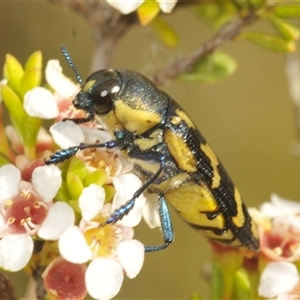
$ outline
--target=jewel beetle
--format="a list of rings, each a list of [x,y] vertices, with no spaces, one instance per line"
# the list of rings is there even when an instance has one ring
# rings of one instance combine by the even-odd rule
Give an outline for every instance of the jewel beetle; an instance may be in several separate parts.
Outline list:
[[[120,147],[134,166],[134,172],[142,179],[143,184],[125,204],[113,212],[103,225],[117,222],[133,208],[136,198],[147,190],[158,195],[158,208],[161,222],[164,244],[144,247],[146,252],[158,251],[167,247],[174,239],[172,224],[168,209],[167,203],[174,208],[185,222],[198,231],[209,240],[222,243],[230,246],[247,248],[253,251],[258,251],[259,245],[256,229],[238,190],[233,183],[215,153],[203,137],[185,111],[168,95],[162,91],[151,81],[139,73],[125,69],[105,69],[94,72],[83,82],[66,48],[62,45],[61,50],[68,63],[73,70],[81,88],[73,101],[75,108],[86,111],[86,118],[69,119],[78,124],[100,118],[115,139],[106,143],[84,144],[57,151],[47,160],[45,164],[56,164],[72,157],[77,151],[89,148],[105,147],[109,148]]]

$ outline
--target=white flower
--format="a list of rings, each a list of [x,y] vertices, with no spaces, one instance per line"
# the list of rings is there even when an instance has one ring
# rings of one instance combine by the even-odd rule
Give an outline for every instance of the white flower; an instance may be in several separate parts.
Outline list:
[[[1,239],[0,244],[0,265],[3,269],[11,271],[18,271],[22,269],[29,261],[31,257],[33,249],[34,244],[32,239],[29,235],[25,234],[17,234],[13,235],[8,235]]]
[[[133,194],[141,187],[142,183],[140,179],[135,175],[131,173],[121,175],[112,177],[113,184],[116,190],[116,193],[113,200],[112,207],[112,212],[113,212],[124,204],[133,197]],[[130,211],[130,212],[121,219],[118,224],[125,227],[133,227],[139,224],[141,220],[142,216],[142,209],[146,202],[145,196],[142,193],[135,201],[134,207]]]
[[[117,253],[118,261],[112,259],[98,258],[92,261],[88,267],[86,274],[86,284],[88,292],[94,299],[112,299],[119,291],[123,282],[124,276],[124,270],[128,278],[134,278],[139,272],[143,264],[144,258],[144,247],[138,240],[131,240],[129,241],[123,241],[118,244],[117,249]]]
[[[78,146],[80,143],[93,144],[100,141],[102,144],[113,139],[111,135],[107,131],[101,130],[97,128],[93,128],[82,125],[78,126],[74,122],[70,121],[59,121],[50,127],[50,132],[52,135],[53,139],[57,145],[64,149],[70,147]],[[129,172],[133,166],[127,159],[126,160],[119,149],[108,150],[104,147],[97,150],[101,151],[101,156],[107,158],[109,162],[109,167],[107,171],[108,175],[118,175]],[[77,154],[83,156],[80,150]],[[115,170],[112,173],[112,167]]]
[[[45,119],[52,119],[57,117],[59,113],[56,97],[47,89],[42,87],[35,87],[35,88],[27,92],[24,97],[24,108],[28,115],[35,117],[39,117]]]
[[[116,9],[120,11],[120,12],[124,14],[128,14],[132,12],[138,8],[144,1],[145,0],[106,0],[107,2],[108,3]]]
[[[84,189],[78,200],[79,204],[79,208],[81,209],[83,219],[87,221],[91,220],[99,214],[104,205],[105,199],[105,192],[104,188],[100,186],[95,184],[91,184],[91,185],[85,188]]]
[[[146,196],[147,200],[145,204],[142,208],[142,210],[143,218],[146,223],[151,229],[159,227],[160,229],[161,227],[161,223],[158,208],[159,203],[158,202],[158,195],[156,194],[147,194]]]
[[[81,264],[90,261],[86,274],[86,285],[89,294],[96,299],[110,299],[116,295],[119,291],[123,281],[124,271],[129,278],[134,278],[140,272],[144,259],[144,246],[140,241],[132,239],[134,232],[132,226],[136,226],[140,222],[142,215],[142,207],[145,202],[145,197],[141,195],[136,201],[136,203],[128,215],[115,224],[102,225],[114,210],[118,208],[131,199],[133,194],[141,185],[141,181],[134,175],[130,173],[118,176],[112,178],[116,192],[113,201],[113,205],[109,204],[104,204],[105,198],[104,189],[93,184],[85,188],[79,199],[79,205],[83,218],[78,226],[69,227],[59,238],[59,249],[63,258],[73,263]]]
[[[261,226],[260,235],[261,251],[271,260],[277,260],[293,262],[300,260],[300,203],[284,199],[274,194],[272,194],[270,202],[264,203],[260,206],[260,211],[256,211],[252,218],[258,219],[255,221]]]
[[[119,11],[124,14],[128,14],[132,12],[138,8],[144,1],[145,0],[106,0],[109,4]],[[177,0],[155,0],[157,1],[159,5],[161,10],[165,13],[170,13],[173,9],[177,2]]]
[[[299,276],[297,268],[294,264],[287,262],[270,262],[266,267],[262,273],[260,279],[259,287],[258,291],[260,296],[267,298],[273,298],[281,294],[290,292],[297,284],[299,280]]]
[[[41,238],[49,240],[57,240],[66,229],[74,224],[75,218],[73,209],[67,204],[62,202],[57,202],[52,205],[52,199],[56,194],[61,184],[61,171],[55,166],[44,166],[36,167],[32,173],[32,183],[22,181],[20,170],[13,165],[9,164],[0,168],[0,235],[2,238],[0,241],[0,266],[7,270],[14,271],[20,270],[27,264],[31,257],[33,249],[33,241],[31,236],[36,234]]]
[[[45,71],[45,76],[47,81],[51,87],[52,87],[59,98],[72,98],[78,93],[78,89],[79,89],[78,85],[76,84],[62,73],[62,68],[60,65],[59,61],[54,59],[48,61]]]
[[[68,78],[63,74],[58,60],[50,60],[47,64],[45,71],[46,78],[49,85],[54,89],[54,94],[47,89],[42,87],[37,87],[27,92],[24,97],[24,108],[28,115],[45,119],[52,119],[58,117],[60,112],[59,105],[62,102],[66,100],[70,102],[79,90],[78,85],[75,84]]]
[[[50,133],[51,133],[56,144],[60,146],[62,148],[66,148],[79,145],[80,143],[84,141],[84,136],[82,131],[80,127],[73,122],[68,120],[69,121],[61,121],[57,122],[53,125],[50,128]]]
[[[260,212],[265,216],[272,218],[290,215],[292,214],[297,215],[300,211],[300,203],[296,201],[288,200],[285,199],[280,197],[276,194],[272,193],[270,202],[266,202],[261,205],[260,208]]]
[[[144,245],[137,240],[133,240],[133,229],[120,227],[115,225],[107,225],[103,227],[97,222],[87,222],[86,227],[82,227],[73,226],[67,229],[62,235],[59,240],[59,249],[62,257],[71,262],[76,263],[84,263],[91,261],[87,269],[86,276],[86,284],[88,292],[91,296],[97,299],[110,299],[116,295],[119,291],[123,281],[123,273],[125,272],[129,278],[134,278],[140,271],[142,267],[144,259]],[[103,222],[107,217],[106,213]],[[104,206],[104,211],[108,210]]]
[[[171,13],[171,12],[176,4],[177,2],[177,0],[156,0],[159,4],[161,10],[165,13]]]

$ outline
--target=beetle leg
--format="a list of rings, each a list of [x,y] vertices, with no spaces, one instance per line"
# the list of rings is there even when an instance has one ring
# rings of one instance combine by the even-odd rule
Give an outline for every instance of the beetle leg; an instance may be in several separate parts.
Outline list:
[[[80,145],[57,151],[48,158],[50,159],[45,160],[45,164],[47,165],[60,163],[70,158],[76,154],[78,150],[83,150],[89,148],[107,148],[109,149],[114,148],[119,146],[120,142],[117,140],[112,140],[107,142],[103,143],[88,144],[82,143]]]
[[[93,120],[95,116],[94,117],[94,113],[89,113],[88,112],[87,117],[83,118],[64,118],[62,121],[64,122],[70,120],[68,121],[72,121],[76,124],[80,124],[89,122]]]
[[[136,199],[154,182],[161,173],[165,164],[165,156],[160,153],[156,152],[140,152],[135,150],[131,150],[133,151],[130,151],[130,157],[134,158],[145,159],[145,157],[149,160],[157,161],[160,163],[159,167],[155,173],[145,181],[139,189],[134,193],[132,198],[129,200],[123,205],[114,211],[110,216],[102,225],[110,224],[115,223],[120,220],[126,215],[129,213],[129,212],[134,206]]]
[[[163,195],[159,195],[158,197],[159,205],[158,207],[159,215],[161,223],[162,234],[163,236],[164,244],[160,245],[152,246],[145,246],[145,252],[150,252],[159,251],[164,249],[168,247],[170,243],[174,242],[174,233],[171,219],[169,211],[167,205],[166,201]]]

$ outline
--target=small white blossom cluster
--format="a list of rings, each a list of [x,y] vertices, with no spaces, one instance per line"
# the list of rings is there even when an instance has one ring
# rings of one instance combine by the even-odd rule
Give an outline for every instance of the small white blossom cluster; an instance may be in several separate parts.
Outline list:
[[[287,200],[273,194],[270,201],[262,204],[259,211],[251,211],[254,218],[260,226],[260,241],[261,245],[260,250],[260,255],[261,265],[264,266],[260,279],[258,291],[260,296],[265,298],[288,299],[296,299],[292,297],[299,295],[300,289],[300,275],[297,266],[300,260],[300,203],[295,201]]]
[[[32,236],[37,235],[39,238],[47,240],[57,240],[62,233],[70,226],[74,224],[75,218],[73,209],[68,204],[59,201],[54,203],[52,201],[58,190],[61,184],[61,171],[55,166],[39,166],[33,170],[31,183],[22,180],[20,170],[15,166],[11,164],[7,164],[0,168],[0,235],[2,238],[0,241],[0,266],[5,269],[11,271],[17,271],[25,267],[32,255],[33,247],[33,241]]]
[[[0,267],[6,270],[13,271],[21,270],[29,263],[33,253],[35,239],[58,242],[58,251],[61,256],[49,264],[43,276],[45,285],[51,297],[65,299],[58,293],[77,290],[69,285],[73,280],[57,282],[55,278],[61,273],[62,278],[76,278],[75,285],[82,288],[76,299],[84,299],[85,289],[94,299],[111,299],[118,293],[122,285],[125,273],[128,278],[135,278],[142,268],[144,260],[144,245],[134,238],[134,227],[138,225],[143,217],[150,227],[160,227],[158,213],[143,195],[137,198],[133,209],[124,217],[115,224],[103,225],[110,214],[127,202],[142,185],[141,180],[131,172],[132,166],[122,156],[119,150],[109,151],[99,149],[86,153],[79,152],[76,158],[81,160],[87,173],[91,174],[98,171],[96,161],[105,174],[105,183],[114,189],[113,199],[107,202],[107,192],[104,186],[93,182],[82,188],[75,205],[72,196],[70,202],[60,196],[65,183],[62,173],[59,167],[54,165],[46,166],[41,158],[33,161],[19,154],[13,164],[4,164],[0,169]],[[62,74],[62,70],[57,60],[50,60],[46,68],[46,79],[54,92],[42,87],[35,87],[24,95],[24,109],[29,116],[44,119],[53,119],[60,120],[64,118],[81,117],[84,112],[75,110],[71,102],[80,88]],[[76,146],[83,142],[88,143],[102,142],[112,139],[108,133],[97,129],[95,122],[78,126],[72,121],[57,121],[50,129],[51,136],[42,128],[37,139],[37,147],[43,149],[49,147],[53,141],[61,148]],[[22,153],[22,142],[13,126],[9,126],[6,131],[10,139],[13,148]],[[76,184],[77,177],[74,173],[74,189],[80,188],[81,184]],[[112,164],[102,162],[103,157],[107,157]],[[79,176],[82,169],[78,169]]]

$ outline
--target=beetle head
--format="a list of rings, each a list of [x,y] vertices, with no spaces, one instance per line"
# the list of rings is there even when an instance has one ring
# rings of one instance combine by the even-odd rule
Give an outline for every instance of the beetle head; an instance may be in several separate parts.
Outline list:
[[[83,86],[81,91],[78,93],[73,101],[73,105],[78,109],[81,109],[89,113],[100,115],[104,115],[110,112],[113,108],[113,101],[115,96],[119,91],[121,87],[121,81],[117,73],[113,70],[101,70],[93,73],[87,78]]]

